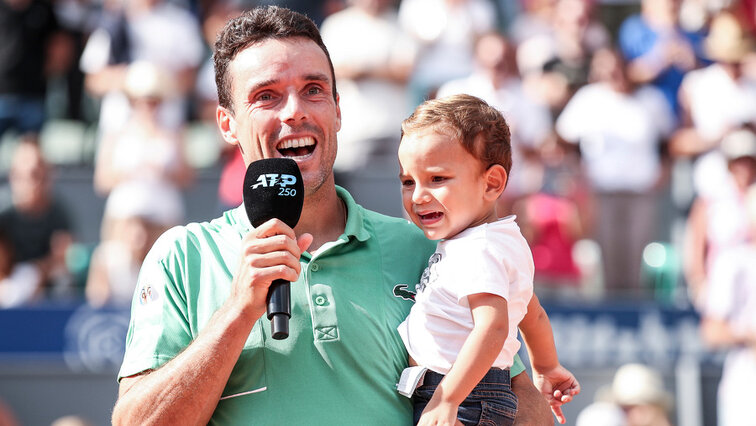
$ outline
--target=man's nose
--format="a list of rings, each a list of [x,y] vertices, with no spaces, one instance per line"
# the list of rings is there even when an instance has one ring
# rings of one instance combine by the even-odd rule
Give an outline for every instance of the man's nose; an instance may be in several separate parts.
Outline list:
[[[281,120],[286,122],[293,121],[300,121],[307,117],[306,108],[303,100],[298,93],[289,93],[286,97],[285,102],[281,111]]]

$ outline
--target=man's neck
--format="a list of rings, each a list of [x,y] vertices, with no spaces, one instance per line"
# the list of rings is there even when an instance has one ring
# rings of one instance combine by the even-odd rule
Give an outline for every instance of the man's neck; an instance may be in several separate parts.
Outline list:
[[[344,231],[346,223],[346,208],[344,203],[338,196],[336,192],[335,187],[332,183],[325,183],[315,194],[305,197],[305,201],[300,219],[295,229],[295,233],[298,235],[305,233],[309,233],[313,235],[313,241],[308,250],[310,252],[317,250],[324,244],[331,241],[335,241]]]

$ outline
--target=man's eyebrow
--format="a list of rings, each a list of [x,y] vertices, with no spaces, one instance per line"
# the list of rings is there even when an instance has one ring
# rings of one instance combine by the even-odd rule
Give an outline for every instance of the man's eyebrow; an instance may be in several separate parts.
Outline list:
[[[258,82],[253,85],[248,89],[247,93],[251,94],[254,93],[262,88],[276,84],[279,80],[277,79],[269,79],[262,81]]]
[[[324,83],[330,85],[332,84],[330,76],[320,73],[316,73],[318,74],[309,74],[304,76],[305,81],[316,81]]]
[[[310,81],[321,82],[330,86],[332,83],[331,79],[328,75],[321,73],[316,73],[314,74],[308,74],[302,77],[306,81]],[[247,93],[251,94],[265,87],[270,86],[277,84],[281,80],[277,79],[269,79],[267,80],[259,81],[253,85],[248,89]]]

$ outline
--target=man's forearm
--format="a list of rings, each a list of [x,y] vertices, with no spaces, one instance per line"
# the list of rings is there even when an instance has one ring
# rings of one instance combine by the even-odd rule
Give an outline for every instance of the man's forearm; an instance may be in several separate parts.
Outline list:
[[[554,426],[554,420],[550,407],[546,400],[536,388],[531,380],[525,372],[511,378],[511,383],[512,389],[518,399],[518,408],[514,426]]]
[[[207,424],[214,411],[233,368],[236,363],[254,323],[259,316],[242,314],[229,305],[224,305],[213,317],[210,322],[194,341],[179,355],[157,370],[147,373],[122,379],[119,393],[119,397],[113,412],[113,425]]]

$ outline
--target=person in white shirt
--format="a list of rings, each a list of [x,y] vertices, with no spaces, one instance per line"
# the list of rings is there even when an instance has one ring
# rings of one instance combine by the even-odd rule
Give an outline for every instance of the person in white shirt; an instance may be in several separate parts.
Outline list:
[[[591,66],[591,83],[583,87],[573,96],[557,119],[555,129],[560,138],[579,147],[582,162],[596,199],[597,212],[594,236],[602,251],[606,284],[608,288],[636,295],[641,291],[640,265],[643,248],[656,237],[657,207],[657,192],[663,177],[663,169],[659,153],[662,143],[674,128],[674,116],[660,91],[652,86],[637,87],[629,80],[623,59],[617,51],[603,48],[594,55]]]
[[[417,370],[424,374],[422,385],[414,389],[415,424],[477,424],[488,421],[498,424],[513,424],[518,400],[511,391],[509,369],[520,345],[517,339],[518,325],[523,331],[537,385],[549,401],[561,424],[565,421],[560,406],[581,390],[573,375],[559,364],[548,317],[533,293],[533,260],[527,244],[512,215],[498,220],[496,201],[504,190],[512,163],[509,127],[499,110],[471,95],[457,95],[424,102],[403,122],[399,156],[403,204],[410,219],[432,240],[440,240],[417,289],[416,302],[407,319],[397,327],[410,356],[410,368],[404,372],[399,387],[403,394],[412,394],[413,389],[402,389],[402,383]]]
[[[745,196],[745,206],[751,237],[750,241],[729,249],[715,260],[710,276],[710,284],[705,288],[706,296],[706,304],[702,313],[701,329],[704,340],[709,346],[727,349],[727,354],[724,362],[721,380],[718,386],[717,407],[718,424],[722,426],[743,425],[756,425],[756,420],[751,414],[748,392],[756,378],[756,265],[753,260],[756,256],[756,244],[753,238],[756,233],[756,184],[750,186]]]

